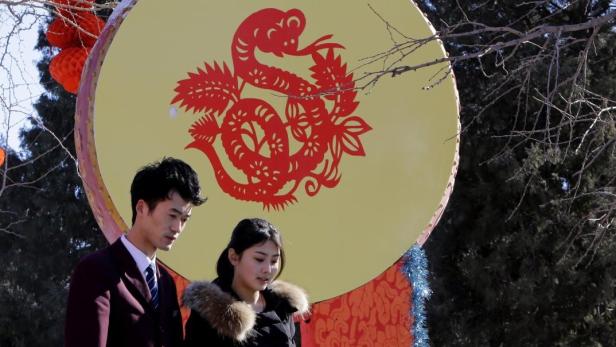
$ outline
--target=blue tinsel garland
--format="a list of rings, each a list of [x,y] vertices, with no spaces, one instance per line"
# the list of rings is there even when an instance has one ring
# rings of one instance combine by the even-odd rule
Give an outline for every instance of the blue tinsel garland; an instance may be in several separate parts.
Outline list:
[[[414,320],[412,330],[412,334],[414,339],[414,343],[413,347],[429,347],[429,339],[426,324],[425,302],[431,296],[431,291],[428,282],[428,277],[427,260],[424,250],[419,246],[415,244],[405,255],[405,261],[402,270],[412,286],[412,300],[413,304],[411,313]]]

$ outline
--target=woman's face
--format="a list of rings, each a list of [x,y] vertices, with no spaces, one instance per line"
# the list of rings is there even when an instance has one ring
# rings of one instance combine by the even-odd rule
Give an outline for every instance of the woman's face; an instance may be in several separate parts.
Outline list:
[[[263,290],[271,283],[278,272],[280,260],[280,251],[274,242],[268,240],[260,244],[257,244],[247,249],[239,257],[232,248],[229,253],[229,258],[231,263],[234,267],[234,282],[242,286],[255,291],[259,291]]]

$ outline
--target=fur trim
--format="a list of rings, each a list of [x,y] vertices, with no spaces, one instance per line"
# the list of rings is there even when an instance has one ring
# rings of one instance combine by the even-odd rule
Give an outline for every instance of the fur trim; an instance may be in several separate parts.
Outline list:
[[[230,294],[223,292],[215,283],[205,282],[194,282],[189,285],[185,291],[183,299],[184,304],[198,313],[212,325],[212,327],[222,335],[229,337],[237,341],[242,342],[246,340],[256,321],[256,314],[249,304],[234,299]]]
[[[191,283],[184,292],[183,303],[202,317],[220,334],[242,343],[250,337],[250,333],[256,322],[256,313],[249,304],[238,300],[222,290],[214,283],[205,281]],[[308,298],[304,290],[297,286],[283,281],[275,281],[268,286],[272,294],[286,302],[300,314],[308,313],[309,309]]]
[[[281,281],[276,281],[271,283],[269,287],[273,294],[279,297],[283,300],[288,302],[290,306],[296,309],[298,314],[304,314],[308,313],[309,309],[309,304],[308,297],[305,291],[301,288],[297,286],[287,282]]]

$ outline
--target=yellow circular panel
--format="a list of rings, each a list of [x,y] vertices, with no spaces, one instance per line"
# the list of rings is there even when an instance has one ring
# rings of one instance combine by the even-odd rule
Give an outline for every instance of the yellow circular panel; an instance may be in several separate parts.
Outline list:
[[[277,226],[284,236],[288,258],[284,277],[305,287],[316,302],[351,290],[372,279],[390,266],[418,239],[437,211],[441,211],[444,192],[451,180],[457,149],[456,137],[458,129],[457,104],[453,79],[448,79],[429,91],[421,90],[439,67],[382,79],[372,88],[358,91],[354,101],[359,103],[355,111],[338,122],[353,116],[361,129],[347,147],[357,150],[360,143],[365,154],[344,152],[338,162],[339,181],[331,187],[322,186],[313,197],[306,192],[307,177],[289,181],[281,191],[293,190],[295,201],[285,206],[272,204],[268,210],[262,202],[238,200],[227,193],[218,182],[210,159],[199,149],[185,147],[194,140],[188,130],[204,114],[188,111],[178,102],[173,103],[179,82],[209,65],[227,65],[231,73],[239,69],[234,63],[231,46],[238,26],[252,14],[266,8],[301,11],[305,17],[305,28],[299,37],[299,50],[326,35],[333,34],[325,43],[338,43],[345,48],[331,48],[354,78],[378,69],[379,65],[362,66],[362,59],[391,48],[400,35],[387,27],[375,12],[401,33],[411,37],[431,35],[428,24],[414,5],[405,0],[381,0],[367,4],[353,0],[337,1],[218,1],[186,0],[180,2],[140,1],[131,9],[105,54],[95,94],[94,127],[97,160],[104,184],[123,220],[130,222],[130,182],[136,170],[145,163],[167,156],[178,157],[190,163],[199,174],[208,202],[193,211],[193,217],[171,252],[159,253],[159,257],[174,270],[190,279],[213,278],[216,259],[226,243],[235,224],[244,217],[263,217]],[[260,63],[286,70],[316,85],[309,69],[315,62],[313,55],[289,56],[257,51],[254,56]],[[285,109],[291,98],[279,92],[245,84],[239,97],[261,99],[272,105],[283,123],[289,120]],[[247,177],[230,163],[219,134],[213,146],[229,179],[248,185]],[[428,61],[444,56],[442,47],[433,43],[407,58],[406,64]],[[306,144],[295,140],[287,123],[290,155],[298,152]],[[328,155],[311,172],[318,173]],[[224,113],[216,118],[219,125],[224,122]],[[317,52],[325,58],[328,47]],[[310,165],[298,158],[296,165]],[[389,60],[397,59],[395,52]]]

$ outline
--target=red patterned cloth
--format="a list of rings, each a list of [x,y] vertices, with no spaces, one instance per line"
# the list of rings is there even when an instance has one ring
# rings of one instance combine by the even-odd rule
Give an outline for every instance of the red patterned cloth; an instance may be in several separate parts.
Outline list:
[[[354,290],[334,298],[313,305],[311,318],[306,322],[301,322],[302,347],[325,346],[411,346],[413,342],[411,331],[413,322],[411,314],[412,300],[412,287],[401,271],[403,260],[399,261],[373,280]]]

